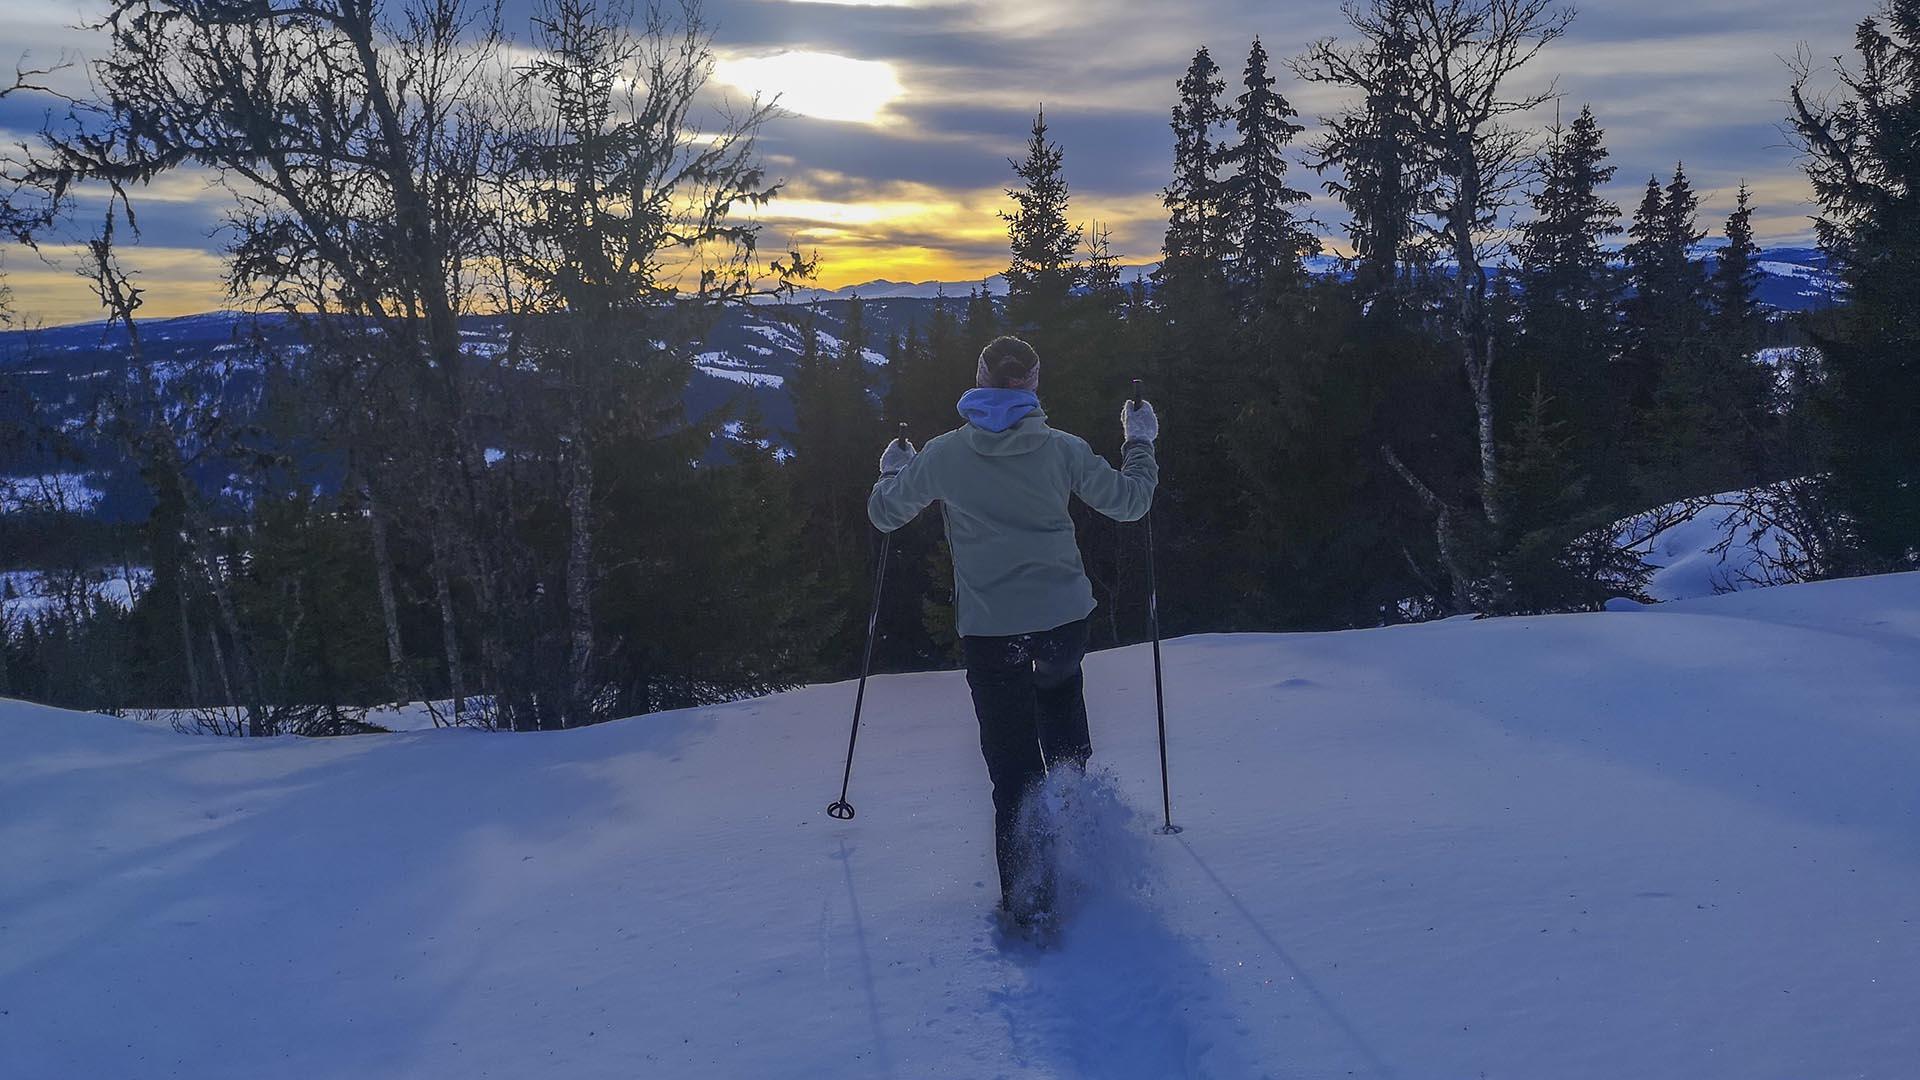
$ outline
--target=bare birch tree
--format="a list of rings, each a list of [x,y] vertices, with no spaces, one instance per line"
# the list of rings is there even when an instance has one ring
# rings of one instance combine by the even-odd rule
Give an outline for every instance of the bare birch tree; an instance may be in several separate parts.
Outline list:
[[[1512,122],[1555,96],[1553,87],[1530,91],[1515,89],[1516,76],[1567,29],[1574,13],[1553,0],[1349,0],[1344,11],[1361,41],[1350,46],[1329,38],[1315,44],[1294,66],[1302,77],[1355,90],[1374,109],[1382,102],[1395,102],[1398,146],[1410,159],[1397,174],[1419,178],[1420,187],[1407,207],[1414,225],[1455,262],[1449,319],[1475,412],[1479,498],[1483,520],[1497,533],[1503,522],[1493,380],[1496,334],[1490,317],[1488,265],[1505,244],[1504,213],[1530,178],[1530,136]],[[1363,147],[1329,146],[1330,164],[1345,166]],[[1457,531],[1456,511],[1436,514],[1444,533]],[[1387,448],[1393,468],[1412,484],[1414,474]],[[1416,482],[1415,490],[1431,507],[1435,494]],[[1375,168],[1377,162],[1355,158],[1354,165]]]

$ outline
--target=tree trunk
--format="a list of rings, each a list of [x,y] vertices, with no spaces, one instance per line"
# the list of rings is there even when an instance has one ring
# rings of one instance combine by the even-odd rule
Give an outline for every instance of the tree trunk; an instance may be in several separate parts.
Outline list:
[[[1439,556],[1448,574],[1453,595],[1452,609],[1457,615],[1472,611],[1474,604],[1474,591],[1471,577],[1467,574],[1458,554],[1456,521],[1454,508],[1441,499],[1404,464],[1390,446],[1382,445],[1381,454],[1388,464],[1409,486],[1435,516],[1436,542]]]
[[[383,620],[392,694],[397,702],[411,700],[411,694],[405,675],[393,579],[393,571],[388,542],[385,518],[371,484],[367,484],[364,489],[369,513],[370,533],[375,564],[377,586]]]
[[[1489,334],[1479,344],[1481,353],[1477,361],[1469,361],[1467,372],[1474,399],[1479,450],[1481,501],[1489,524],[1497,531],[1502,526],[1503,510],[1500,504],[1499,477],[1495,423],[1495,407],[1491,375],[1494,359],[1494,345]],[[1474,342],[1463,342],[1468,350],[1474,349]]]
[[[453,708],[454,721],[458,723],[465,706],[464,673],[460,653],[456,620],[447,565],[449,554],[443,531],[445,527],[443,521],[436,520],[433,529],[432,554],[432,573],[442,626],[442,643]]]
[[[186,675],[189,706],[201,704],[203,700],[200,689],[191,631],[187,591],[182,568],[176,567],[174,572],[178,606],[183,662]]]
[[[222,695],[221,702],[229,707],[235,703],[233,691],[224,652],[218,638],[218,628],[210,623],[207,628],[213,661],[221,685]]]
[[[257,670],[237,614],[225,573],[208,538],[210,527],[196,520],[189,525],[214,598],[216,611],[231,643],[233,664],[240,680],[247,716],[247,732],[249,736],[258,737],[269,734],[264,698]]]
[[[593,691],[591,685],[594,638],[591,605],[593,582],[592,461],[577,414],[570,446],[570,481],[567,496],[570,530],[565,585],[570,641],[567,698],[562,722],[566,727],[590,723]]]
[[[1478,167],[1473,156],[1471,139],[1461,136],[1455,150],[1465,164],[1461,171],[1458,199],[1449,218],[1449,238],[1456,260],[1456,318],[1463,368],[1474,401],[1480,472],[1480,496],[1487,521],[1497,530],[1502,522],[1498,494],[1498,463],[1492,379],[1494,350],[1486,303],[1487,276],[1475,246],[1473,228],[1481,197]]]

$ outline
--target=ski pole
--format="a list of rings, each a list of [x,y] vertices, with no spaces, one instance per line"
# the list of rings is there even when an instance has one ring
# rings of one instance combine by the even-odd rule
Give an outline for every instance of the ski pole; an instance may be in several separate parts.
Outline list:
[[[1142,521],[1145,537],[1147,574],[1149,590],[1148,611],[1153,657],[1155,698],[1162,783],[1164,824],[1157,832],[1163,835],[1179,834],[1183,829],[1171,822],[1170,796],[1161,650],[1157,602],[1157,581],[1155,563],[1152,516],[1150,508]],[[1132,406],[1138,408],[1141,402],[1140,379],[1133,379]]]
[[[872,603],[867,628],[867,637],[854,708],[842,788],[839,799],[829,805],[827,812],[829,816],[841,820],[851,820],[855,815],[855,809],[847,800],[851,771],[863,705],[865,687],[870,671],[885,575],[892,537],[892,532],[884,534],[874,582]],[[899,424],[898,441],[905,441],[908,425],[903,422]]]

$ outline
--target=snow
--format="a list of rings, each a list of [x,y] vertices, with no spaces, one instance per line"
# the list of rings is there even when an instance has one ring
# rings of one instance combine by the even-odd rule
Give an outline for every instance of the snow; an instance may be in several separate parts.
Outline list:
[[[846,349],[846,341],[824,330],[815,329],[819,350],[823,355],[834,356],[842,355]],[[869,347],[863,347],[860,351],[861,360],[870,365],[885,365],[889,362],[886,356]]]
[[[774,374],[748,371],[732,367],[721,367],[710,364],[695,364],[696,370],[704,374],[749,386],[777,388],[784,384],[784,377]]]
[[[1797,550],[1797,543],[1774,526],[1756,526],[1738,509],[1742,502],[1761,492],[1757,489],[1714,494],[1676,523],[1633,544],[1630,548],[1655,570],[1644,589],[1649,598],[1660,601],[1688,599],[1736,591],[1770,580],[1765,565]],[[1635,536],[1637,518],[1622,524],[1622,543]],[[1673,504],[1652,513],[1655,519],[1670,516],[1684,504]]]
[[[1151,835],[1159,794],[1148,652],[1132,647],[1088,658],[1097,772],[1068,821],[1067,869],[1085,895],[1055,954],[995,949],[986,914],[994,894],[985,777],[963,678],[955,672],[879,677],[870,684],[847,824],[823,816],[837,790],[852,683],[536,736],[445,730],[327,740],[191,738],[104,717],[0,701],[0,1073],[10,1076],[219,1077],[1374,1077],[1735,1080],[1908,1075],[1920,1055],[1920,786],[1920,574],[1767,589],[1608,613],[1448,622],[1333,634],[1200,636],[1167,643],[1167,689],[1176,838]]]
[[[1803,279],[1811,281],[1824,282],[1828,280],[1828,276],[1821,268],[1774,260],[1762,260],[1757,265],[1759,270],[1771,276]]]
[[[93,567],[84,573],[80,582],[68,586],[66,574],[51,575],[37,570],[0,571],[0,614],[9,619],[36,618],[44,614],[61,610],[65,604],[64,593],[69,586],[77,597],[82,593],[125,610],[131,610],[137,597],[152,584],[152,570],[144,566]]]
[[[790,348],[797,352],[801,347],[796,336],[788,327],[775,323],[748,323],[742,327],[743,330],[757,334],[777,345]]]
[[[49,510],[79,513],[92,510],[105,495],[97,485],[99,478],[95,473],[80,471],[67,471],[20,477],[0,477],[0,513],[39,510]]]

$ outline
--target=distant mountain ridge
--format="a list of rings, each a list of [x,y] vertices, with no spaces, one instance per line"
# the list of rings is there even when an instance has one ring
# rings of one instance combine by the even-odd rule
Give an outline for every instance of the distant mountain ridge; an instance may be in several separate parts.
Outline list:
[[[146,513],[146,488],[134,470],[88,423],[104,394],[126,376],[125,332],[100,322],[0,333],[0,375],[24,393],[0,394],[0,419],[44,429],[55,438],[0,451],[0,511],[50,497],[109,519],[139,518]],[[786,384],[806,346],[797,322],[800,306],[811,308],[822,352],[842,350],[848,301],[858,295],[869,344],[862,354],[885,389],[886,344],[892,336],[924,324],[939,302],[961,307],[969,290],[987,286],[995,298],[1004,298],[1004,278],[997,275],[974,281],[900,282],[880,279],[830,290],[802,290],[796,306],[764,302],[728,308],[696,350],[685,400],[689,415],[700,419],[725,406],[752,403],[775,438],[783,442],[794,421]],[[219,400],[242,419],[262,407],[268,380],[252,338],[266,342],[284,362],[303,351],[296,326],[283,317],[218,311],[142,322],[143,352],[170,394],[185,402]],[[1759,293],[1762,302],[1781,311],[1803,311],[1833,304],[1839,289],[1822,252],[1806,248],[1777,248],[1764,252]],[[473,317],[461,329],[468,348],[479,357],[505,347],[498,321]],[[233,478],[210,471],[195,478],[210,494],[227,490]],[[1342,273],[1340,260],[1319,256],[1310,267],[1319,274]],[[1124,267],[1124,282],[1149,276],[1157,264]],[[728,430],[715,452],[736,434]]]
[[[1826,253],[1812,247],[1780,247],[1764,250],[1760,266],[1763,276],[1758,288],[1760,302],[1779,311],[1800,311],[1832,304],[1839,288],[1838,279],[1829,271]],[[910,282],[883,278],[831,288],[799,288],[792,295],[792,302],[802,303],[854,299],[912,299],[961,298],[984,287],[989,294],[1004,297],[1008,288],[1003,273],[977,279]],[[1321,255],[1307,259],[1308,272],[1322,276],[1337,276],[1347,271],[1347,262],[1335,256]],[[1149,281],[1161,264],[1157,262],[1119,267],[1123,285],[1139,280]],[[1711,265],[1717,262],[1718,245],[1708,242],[1695,250],[1695,255]],[[776,302],[776,298],[764,298],[763,302]]]

